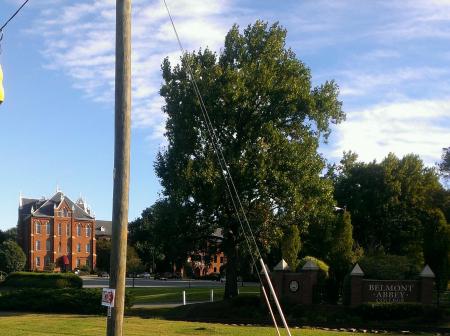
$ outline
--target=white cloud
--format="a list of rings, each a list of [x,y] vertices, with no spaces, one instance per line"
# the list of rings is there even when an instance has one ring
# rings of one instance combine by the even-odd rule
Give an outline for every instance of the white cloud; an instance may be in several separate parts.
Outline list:
[[[114,97],[115,4],[115,0],[86,0],[77,2],[61,2],[57,9],[50,10],[46,8],[40,12],[38,31],[33,31],[43,37],[45,46],[43,53],[47,61],[46,68],[62,71],[72,78],[74,87],[83,91],[87,98],[112,105]],[[145,1],[137,0],[133,2],[132,49],[132,86],[133,109],[132,119],[134,127],[145,127],[153,131],[152,138],[161,137],[164,121],[161,109],[163,102],[158,93],[162,81],[160,67],[163,58],[167,56],[173,62],[178,62],[180,55],[174,34],[162,0]],[[208,46],[217,51],[223,43],[224,36],[232,21],[227,19],[225,14],[228,10],[228,0],[171,0],[167,1],[182,41],[186,50],[194,50]]]
[[[381,87],[388,88],[391,90],[405,91],[405,86],[413,85],[417,83],[421,83],[425,80],[432,83],[437,79],[444,78],[443,83],[447,80],[450,70],[441,68],[425,67],[405,67],[396,69],[380,72],[356,71],[341,71],[339,75],[342,76],[341,85],[341,94],[344,96],[360,96],[369,94]]]
[[[427,164],[432,164],[439,160],[442,148],[448,146],[450,121],[450,99],[446,100],[415,100],[379,105],[358,111],[350,111],[346,122],[336,127],[338,141],[334,147],[333,156],[340,157],[343,151],[351,150],[356,152],[362,161],[381,160],[391,151],[400,156],[410,153],[419,154]]]

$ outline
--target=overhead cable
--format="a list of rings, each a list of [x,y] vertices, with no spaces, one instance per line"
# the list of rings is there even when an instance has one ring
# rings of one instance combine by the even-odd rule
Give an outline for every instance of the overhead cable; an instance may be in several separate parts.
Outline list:
[[[264,273],[274,298],[277,307],[282,318],[283,323],[288,334],[291,335],[290,331],[272,285],[267,271],[264,265],[263,260],[244,209],[222,150],[219,139],[215,131],[211,121],[206,107],[199,89],[198,88],[194,75],[189,63],[189,59],[187,59],[186,65],[190,79],[197,97],[200,103],[201,111],[209,134],[211,138],[214,151],[218,159],[219,165],[232,201],[233,206],[246,241],[253,264],[256,268],[256,263],[252,252],[251,243],[253,243],[259,258]],[[184,56],[186,54],[169,10],[166,0],[163,0],[181,51]],[[274,323],[279,335],[279,331],[267,295],[264,295],[268,305]],[[248,230],[251,240],[247,235],[240,214],[241,212]],[[264,285],[258,271],[257,274],[262,286]],[[239,207],[235,204],[238,203]]]
[[[1,33],[3,30],[9,23],[20,11],[29,1],[30,0],[26,0],[6,22],[1,26],[0,31]]]

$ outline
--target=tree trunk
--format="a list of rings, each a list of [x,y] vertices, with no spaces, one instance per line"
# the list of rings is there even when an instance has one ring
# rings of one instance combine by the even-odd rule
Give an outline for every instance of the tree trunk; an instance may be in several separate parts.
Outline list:
[[[236,244],[230,244],[230,245],[226,252],[227,259],[226,270],[226,279],[224,295],[224,299],[232,298],[238,295],[237,280],[237,248]]]

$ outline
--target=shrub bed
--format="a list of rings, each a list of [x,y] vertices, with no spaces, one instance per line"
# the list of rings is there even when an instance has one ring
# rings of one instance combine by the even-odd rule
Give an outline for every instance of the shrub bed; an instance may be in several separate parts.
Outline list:
[[[104,314],[107,308],[101,305],[101,289],[42,289],[28,288],[26,289],[4,292],[0,297],[0,310],[24,311],[35,312],[65,313],[88,314]],[[128,295],[125,299],[125,307],[131,308],[131,301]]]
[[[0,285],[4,287],[25,288],[59,288],[57,289],[66,288],[82,288],[82,279],[78,276],[74,274],[68,273],[44,273],[22,272],[16,272],[7,276],[5,281]]]
[[[435,306],[418,304],[418,303],[371,303],[363,304],[354,309],[356,313],[366,320],[398,320],[419,317],[426,319],[437,319],[441,318],[443,314],[443,310]]]

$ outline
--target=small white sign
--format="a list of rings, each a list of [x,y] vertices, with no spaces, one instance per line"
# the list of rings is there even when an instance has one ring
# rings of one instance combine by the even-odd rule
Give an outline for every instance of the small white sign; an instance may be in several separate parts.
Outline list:
[[[110,307],[114,307],[115,295],[115,289],[105,288],[103,288],[102,295],[102,300],[101,304],[104,306]]]

